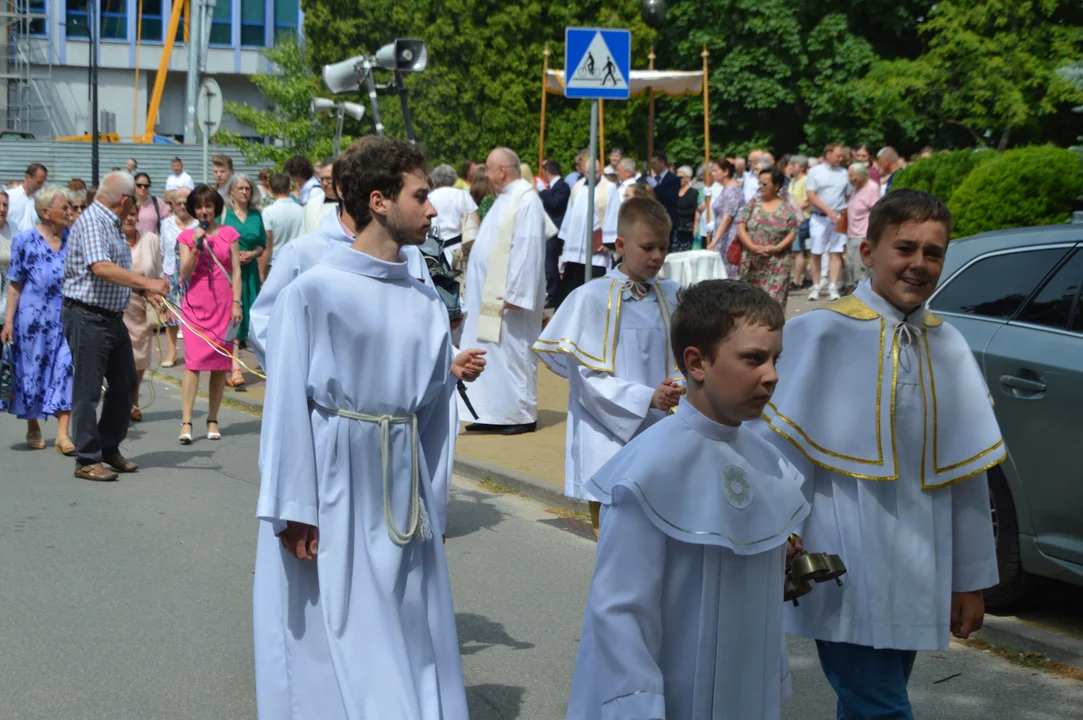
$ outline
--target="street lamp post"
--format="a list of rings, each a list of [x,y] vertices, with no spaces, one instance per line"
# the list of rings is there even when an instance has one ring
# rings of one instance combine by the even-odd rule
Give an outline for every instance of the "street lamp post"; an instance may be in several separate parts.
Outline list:
[[[663,27],[666,13],[666,5],[665,0],[641,0],[641,14],[644,21],[647,25],[657,31]],[[654,128],[655,104],[653,87],[648,87],[649,104],[648,111],[648,161],[653,157],[654,149]],[[654,41],[653,37],[649,57],[649,70],[654,70],[654,62],[656,58]]]

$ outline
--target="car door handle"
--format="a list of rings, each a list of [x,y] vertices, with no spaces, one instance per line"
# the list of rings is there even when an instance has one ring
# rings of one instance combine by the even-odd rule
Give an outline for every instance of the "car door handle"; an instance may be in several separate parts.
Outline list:
[[[1041,382],[1010,375],[1001,375],[1000,382],[1003,386],[1017,390],[1034,393],[1044,393],[1047,388],[1046,384]]]

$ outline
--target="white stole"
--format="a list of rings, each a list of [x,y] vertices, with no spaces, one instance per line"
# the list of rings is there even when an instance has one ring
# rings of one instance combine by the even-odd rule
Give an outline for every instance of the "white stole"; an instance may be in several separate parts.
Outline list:
[[[502,298],[506,288],[508,269],[513,238],[515,219],[523,197],[532,187],[528,184],[524,184],[511,190],[512,196],[508,207],[499,219],[496,229],[481,301],[480,313],[476,333],[477,339],[492,343],[500,343],[504,302]]]

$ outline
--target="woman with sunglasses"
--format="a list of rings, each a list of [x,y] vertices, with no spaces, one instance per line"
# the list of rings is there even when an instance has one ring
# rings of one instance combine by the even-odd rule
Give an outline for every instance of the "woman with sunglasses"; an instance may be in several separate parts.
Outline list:
[[[136,226],[140,232],[150,232],[160,235],[162,221],[172,213],[169,206],[163,199],[152,196],[150,191],[151,181],[148,174],[144,172],[137,172],[135,176],[135,188],[137,221]]]

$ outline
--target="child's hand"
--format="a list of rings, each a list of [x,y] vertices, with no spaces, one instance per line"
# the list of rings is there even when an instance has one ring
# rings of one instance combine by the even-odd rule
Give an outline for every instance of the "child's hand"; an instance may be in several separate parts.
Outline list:
[[[662,411],[667,412],[678,404],[681,396],[681,387],[673,379],[667,379],[661,383],[655,391],[651,403],[651,407]]]
[[[984,617],[984,596],[981,590],[970,592],[958,592],[952,593],[950,626],[951,633],[956,637],[964,639],[968,638],[970,634],[981,629]]]
[[[786,558],[787,566],[795,556],[804,550],[802,538],[795,534],[791,534],[787,546],[787,553]]]

